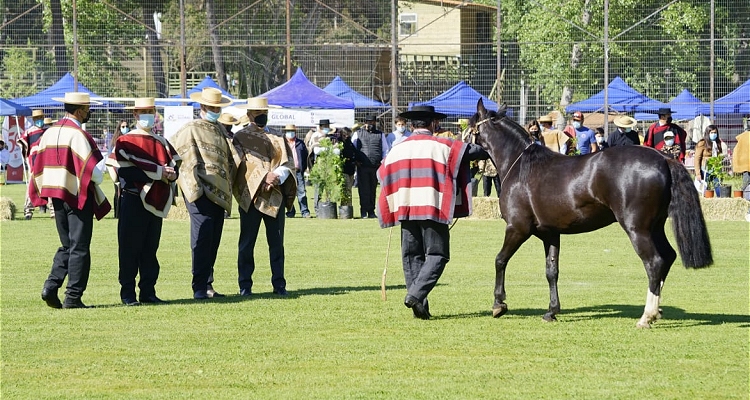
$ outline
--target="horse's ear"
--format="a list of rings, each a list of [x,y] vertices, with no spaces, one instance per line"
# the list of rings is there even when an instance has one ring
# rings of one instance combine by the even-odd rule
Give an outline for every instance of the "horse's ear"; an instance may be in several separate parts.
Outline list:
[[[477,113],[480,115],[485,115],[487,112],[486,108],[484,106],[482,98],[480,97],[477,104]]]
[[[498,114],[502,116],[506,116],[507,108],[507,104],[504,102],[498,106]]]

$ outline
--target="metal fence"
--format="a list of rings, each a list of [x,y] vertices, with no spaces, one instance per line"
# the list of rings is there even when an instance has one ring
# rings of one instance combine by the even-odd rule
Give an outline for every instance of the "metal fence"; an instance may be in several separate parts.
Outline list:
[[[255,1],[185,0],[120,1],[106,0],[5,0],[0,28],[0,97],[11,99],[38,93],[70,70],[81,83],[104,98],[178,95],[208,75],[238,98],[255,96],[283,83],[299,66],[313,83],[323,88],[337,75],[361,94],[406,109],[411,102],[428,100],[463,80],[483,95],[508,103],[521,123],[586,98],[602,90],[616,75],[645,95],[666,103],[685,88],[707,103],[730,92],[750,78],[750,8],[745,0],[604,1],[578,0],[475,1],[425,0],[404,1],[306,0],[259,0]],[[730,139],[742,129],[743,115],[719,118],[723,138]],[[385,117],[383,129],[391,129],[388,110],[380,110]],[[357,110],[358,117],[372,110]]]

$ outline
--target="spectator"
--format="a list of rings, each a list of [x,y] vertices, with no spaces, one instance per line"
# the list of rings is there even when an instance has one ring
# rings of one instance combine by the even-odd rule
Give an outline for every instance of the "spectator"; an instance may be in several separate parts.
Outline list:
[[[26,160],[29,170],[33,170],[33,162],[37,152],[39,141],[46,130],[44,122],[44,114],[42,110],[37,109],[32,111],[32,117],[33,125],[22,134],[18,140],[23,155],[28,160]],[[31,220],[33,216],[34,207],[31,203],[31,200],[27,190],[24,206],[24,220]],[[46,210],[48,206],[44,205],[40,207],[42,210]]]
[[[539,145],[544,145],[544,138],[541,134],[541,126],[537,120],[533,120],[526,124],[526,129],[529,134],[531,140]]]
[[[677,144],[675,138],[675,134],[671,131],[666,131],[663,135],[663,141],[662,145],[659,150],[661,152],[670,158],[679,159],[681,150],[679,144]]]
[[[742,173],[742,189],[747,191],[750,184],[750,128],[741,133],[740,135],[736,136],[737,144],[733,150],[732,157],[732,166],[734,174]],[[749,200],[750,198],[744,197]]]
[[[604,134],[604,129],[601,127],[597,127],[595,130],[595,139],[596,151],[601,151],[609,147],[609,146],[605,139]]]
[[[385,158],[392,147],[401,142],[410,136],[411,132],[407,128],[407,122],[404,118],[396,117],[394,121],[394,132],[385,135],[386,142],[384,145],[383,158]]]
[[[568,154],[568,152],[573,150],[572,139],[560,130],[552,128],[553,119],[549,115],[546,115],[539,117],[538,122],[539,122],[542,141],[547,148],[557,153],[564,154]]]
[[[232,130],[233,126],[239,123],[239,120],[235,118],[232,114],[228,113],[222,113],[218,121],[224,128],[226,132],[229,137],[233,137],[234,134]]]
[[[615,118],[614,121],[616,128],[614,132],[610,133],[608,143],[612,147],[630,145],[640,145],[641,143],[637,132],[633,128],[637,125],[637,121],[635,119],[625,115],[622,115]]]
[[[671,116],[672,110],[668,108],[659,108],[657,113],[660,119],[649,127],[645,135],[643,145],[661,150],[664,145],[664,135],[668,130],[675,134],[675,142],[680,148],[679,156],[678,158],[681,162],[684,161],[685,151],[685,142],[687,137],[687,133],[677,125],[672,122],[672,118]]]
[[[492,188],[493,182],[494,184],[495,190],[498,197],[500,196],[500,177],[499,177],[495,166],[491,159],[477,161],[479,169],[482,174],[483,186],[483,191],[484,197],[489,197],[491,194]]]
[[[596,145],[593,131],[589,128],[583,125],[584,117],[580,111],[575,111],[572,117],[571,125],[566,128],[565,132],[576,139],[576,149],[579,155],[584,155],[596,151]]]
[[[456,135],[451,131],[447,129],[443,128],[445,127],[439,122],[443,119],[437,119],[433,121],[434,125],[434,132],[433,136],[438,137],[442,137],[456,140]]]
[[[297,185],[297,191],[296,193],[301,215],[304,218],[309,218],[311,217],[307,202],[305,179],[304,175],[307,169],[307,165],[308,151],[303,141],[296,136],[296,126],[292,124],[285,126],[283,131],[288,144],[291,150],[294,162]],[[293,205],[286,214],[286,217],[293,218],[296,213],[295,207]]]
[[[358,189],[360,200],[360,204],[361,218],[377,218],[375,211],[375,206],[377,182],[377,178],[376,174],[383,158],[383,149],[382,144],[383,132],[377,129],[376,124],[376,116],[372,115],[365,118],[365,125],[353,135],[352,142],[358,151],[357,164],[357,169]]]
[[[340,155],[343,159],[344,188],[345,192],[343,198],[347,199],[347,201],[342,200],[341,205],[344,206],[352,206],[352,190],[354,182],[354,175],[356,171],[356,154],[357,152],[351,140],[352,130],[346,127],[337,129],[336,142],[342,143],[342,150]]]
[[[696,177],[700,177],[701,180],[706,181],[712,181],[714,177],[710,176],[706,176],[706,162],[708,158],[717,156],[722,154],[726,154],[726,146],[723,141],[719,138],[717,126],[712,124],[706,127],[703,137],[697,142],[695,151],[694,162]]]

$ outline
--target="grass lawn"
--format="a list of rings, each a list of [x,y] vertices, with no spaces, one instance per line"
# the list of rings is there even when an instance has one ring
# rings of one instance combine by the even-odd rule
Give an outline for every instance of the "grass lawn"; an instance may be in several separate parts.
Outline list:
[[[295,218],[286,222],[286,275],[291,296],[280,299],[271,293],[267,246],[262,232],[256,247],[255,295],[248,299],[238,296],[236,261],[239,221],[236,214],[227,221],[216,266],[216,289],[228,297],[200,302],[192,301],[188,221],[165,220],[159,255],[162,269],[156,293],[171,304],[158,306],[124,307],[119,302],[116,221],[109,216],[95,224],[92,251],[92,273],[83,301],[97,308],[82,310],[53,310],[39,296],[59,242],[53,222],[42,213],[27,221],[0,222],[1,398],[176,398],[280,398],[289,399],[388,398],[407,399],[466,398],[709,399],[748,398],[748,300],[749,235],[747,222],[708,222],[716,265],[705,270],[687,270],[677,261],[666,283],[662,305],[665,317],[648,330],[634,328],[646,300],[647,282],[644,270],[622,230],[614,225],[593,233],[563,237],[559,288],[563,310],[555,324],[541,320],[549,302],[541,242],[531,239],[511,261],[507,273],[509,314],[496,320],[491,315],[495,255],[501,246],[504,222],[461,219],[451,231],[452,259],[430,298],[432,321],[416,320],[402,303],[405,292],[400,264],[399,227],[394,230],[390,251],[387,302],[380,301],[380,284],[389,234],[374,220],[323,220]],[[0,186],[0,193],[23,205],[22,185]]]

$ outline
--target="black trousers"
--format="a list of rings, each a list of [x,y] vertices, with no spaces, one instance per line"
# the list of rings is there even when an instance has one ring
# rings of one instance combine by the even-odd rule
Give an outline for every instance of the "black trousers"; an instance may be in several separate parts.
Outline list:
[[[44,285],[46,289],[56,290],[61,287],[67,275],[68,281],[65,302],[74,301],[81,298],[87,286],[91,267],[90,246],[93,229],[93,197],[89,197],[83,208],[79,210],[70,206],[62,200],[53,198],[52,203],[55,213],[55,221],[61,245],[54,256],[51,271]]]
[[[423,221],[401,221],[401,236],[402,258],[407,294],[424,301],[430,292],[434,288],[443,272],[450,258],[449,229],[448,225],[429,220]]]
[[[145,209],[139,195],[123,191],[119,201],[119,211],[121,217],[118,221],[118,230],[119,282],[121,286],[120,295],[122,299],[136,299],[135,284],[136,275],[140,273],[139,285],[141,298],[155,295],[155,285],[159,275],[160,267],[157,257],[157,251],[159,246],[163,220]]]
[[[375,211],[377,182],[377,168],[371,167],[359,167],[357,170],[358,190],[360,201],[360,209],[362,213],[362,217],[367,217],[366,213],[374,213]]]
[[[240,208],[240,232],[238,248],[238,281],[240,290],[251,290],[253,284],[252,275],[255,269],[254,249],[262,220],[265,227],[266,238],[268,243],[271,273],[271,282],[274,290],[285,288],[286,284],[284,276],[284,264],[285,258],[283,241],[284,237],[285,215],[283,206],[279,208],[279,212],[275,218],[262,213],[251,205],[250,209],[246,212]]]
[[[499,198],[500,190],[500,177],[497,175],[493,177],[483,176],[482,181],[483,179],[483,187],[484,197],[489,197],[491,194],[491,186],[494,182],[495,190]]]
[[[214,265],[216,260],[221,239],[224,222],[224,209],[210,200],[204,195],[192,203],[186,201],[186,206],[190,217],[191,225],[192,275],[193,273],[192,288],[194,292],[207,290],[207,286],[213,282]]]

